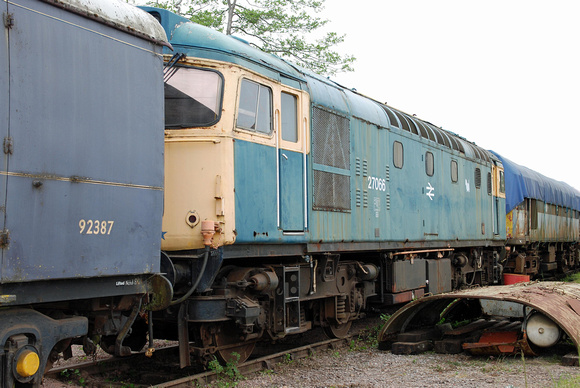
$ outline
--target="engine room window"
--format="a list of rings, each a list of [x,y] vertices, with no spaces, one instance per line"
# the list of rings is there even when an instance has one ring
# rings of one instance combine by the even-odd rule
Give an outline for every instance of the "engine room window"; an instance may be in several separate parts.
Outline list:
[[[475,168],[475,177],[474,175],[475,185],[476,189],[480,189],[481,187],[481,172],[480,168]]]
[[[404,161],[404,153],[403,144],[399,142],[395,141],[393,147],[393,163],[395,167],[400,169],[403,167]]]
[[[221,110],[223,94],[223,79],[220,73],[210,70],[180,67],[164,84],[165,94],[165,127],[169,129],[181,128],[200,127],[212,125],[218,122],[221,114]]]
[[[297,108],[297,96],[282,92],[281,97],[281,123],[282,139],[286,141],[294,142],[294,143],[298,142],[298,131]]]
[[[237,120],[237,127],[248,130],[268,134],[272,133],[272,93],[271,89],[265,86],[243,78],[241,85],[240,97]]]
[[[458,181],[458,165],[457,161],[453,160],[451,162],[451,180],[453,183],[457,183]]]
[[[429,176],[433,176],[434,174],[434,157],[432,153],[430,152],[426,152],[425,157],[425,166],[426,174]]]

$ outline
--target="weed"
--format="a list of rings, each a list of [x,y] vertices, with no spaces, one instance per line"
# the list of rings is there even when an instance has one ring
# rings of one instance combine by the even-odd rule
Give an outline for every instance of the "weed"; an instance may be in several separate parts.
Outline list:
[[[214,359],[208,363],[208,368],[216,373],[217,378],[216,382],[216,386],[221,388],[237,386],[239,381],[244,379],[245,377],[242,375],[237,366],[241,355],[235,352],[232,352],[233,359],[228,362],[223,367],[214,356]]]
[[[356,343],[354,339],[352,339],[349,344],[349,351],[353,351],[358,349],[357,348]]]
[[[360,351],[368,349],[370,347],[376,348],[378,345],[378,336],[382,328],[386,322],[390,319],[391,315],[382,313],[379,317],[380,317],[380,322],[376,325],[372,327],[368,327],[359,335],[357,340],[351,341],[350,348],[352,350],[356,350]]]
[[[566,276],[563,280],[564,282],[575,283],[580,283],[580,272],[575,273],[571,274],[570,274]]]
[[[293,361],[292,355],[289,353],[285,354],[284,357],[283,362],[286,364],[291,364]]]
[[[580,376],[568,377],[570,376],[562,376],[555,382],[554,387],[557,388],[572,388],[580,386]]]
[[[83,387],[86,386],[86,378],[82,376],[79,369],[64,369],[64,370],[60,372],[60,376],[64,379],[67,380],[68,384],[76,383],[77,384]]]

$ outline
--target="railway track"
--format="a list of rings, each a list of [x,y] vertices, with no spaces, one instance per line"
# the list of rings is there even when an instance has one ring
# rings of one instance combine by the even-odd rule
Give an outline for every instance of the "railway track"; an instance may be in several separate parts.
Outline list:
[[[341,339],[327,339],[321,329],[306,333],[299,338],[293,338],[274,344],[259,344],[252,358],[243,363],[230,365],[221,370],[215,365],[205,369],[201,366],[197,365],[183,369],[179,368],[178,346],[170,346],[155,350],[153,358],[148,358],[142,353],[122,358],[111,357],[107,359],[71,364],[51,369],[45,376],[43,387],[52,388],[63,382],[80,386],[103,387],[180,387],[203,386],[215,381],[234,370],[238,376],[246,376],[264,370],[272,369],[276,364],[302,359],[327,350],[335,350],[350,345],[353,340],[360,338],[366,338],[376,333],[381,321],[379,317],[371,317],[356,322],[348,336]]]

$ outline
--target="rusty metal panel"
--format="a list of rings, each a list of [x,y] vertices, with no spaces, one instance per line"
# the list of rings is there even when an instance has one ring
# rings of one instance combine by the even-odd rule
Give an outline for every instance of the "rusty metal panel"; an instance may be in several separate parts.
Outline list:
[[[438,294],[452,291],[452,274],[451,259],[440,259],[438,260],[426,260],[427,270],[427,277],[428,281],[427,288],[427,293]]]
[[[387,280],[386,291],[389,292],[396,293],[425,287],[427,278],[426,273],[426,265],[424,259],[417,259],[413,260],[395,261],[387,264]]]
[[[419,288],[419,289],[408,291],[397,293],[389,293],[385,294],[385,298],[384,303],[388,305],[392,305],[404,303],[411,301],[424,296],[424,288]]]
[[[519,239],[523,240],[526,238],[527,230],[527,210],[523,207],[519,206],[512,210],[512,218],[513,222],[512,227],[513,227],[512,232],[512,239]]]
[[[580,325],[580,314],[571,306],[576,306],[580,298],[580,284],[559,282],[536,282],[532,283],[520,283],[512,285],[498,286],[465,290],[439,295],[430,296],[414,301],[398,310],[381,330],[379,334],[379,341],[387,341],[394,333],[405,332],[407,327],[418,327],[434,325],[440,320],[441,314],[453,301],[480,299],[486,299],[516,302],[528,307],[532,308],[545,315],[556,323],[572,340],[576,347],[580,347],[580,333],[577,329]]]

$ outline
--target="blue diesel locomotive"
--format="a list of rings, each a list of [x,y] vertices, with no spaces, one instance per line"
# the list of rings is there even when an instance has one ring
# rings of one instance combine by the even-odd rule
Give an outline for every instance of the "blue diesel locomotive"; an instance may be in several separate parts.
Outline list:
[[[440,293],[473,285],[502,284],[505,272],[536,277],[575,268],[579,262],[580,193],[561,182],[555,182],[483,149],[461,137],[251,47],[248,43],[194,24],[166,10],[144,7],[145,12],[116,0],[95,2],[80,0],[15,0],[3,3],[5,39],[0,40],[0,117],[5,157],[1,171],[2,253],[0,272],[0,380],[3,386],[39,386],[43,372],[62,354],[71,355],[71,344],[82,344],[89,355],[99,345],[111,354],[128,355],[153,338],[179,339],[181,366],[189,365],[192,359],[246,360],[259,339],[276,340],[320,326],[329,336],[340,337],[372,306],[403,303],[428,293]]]
[[[446,130],[371,99],[257,49],[243,41],[192,23],[166,10],[144,7],[164,28],[175,51],[166,51],[165,88],[165,187],[161,268],[179,302],[153,315],[156,336],[179,339],[183,365],[189,365],[189,350],[200,360],[215,356],[227,362],[235,352],[246,359],[259,339],[275,340],[319,326],[335,338],[346,334],[352,322],[373,304],[398,304],[429,294],[476,285],[502,284],[505,271],[534,277],[575,267],[578,260],[580,194],[568,186],[538,175],[527,177],[518,166]]]

